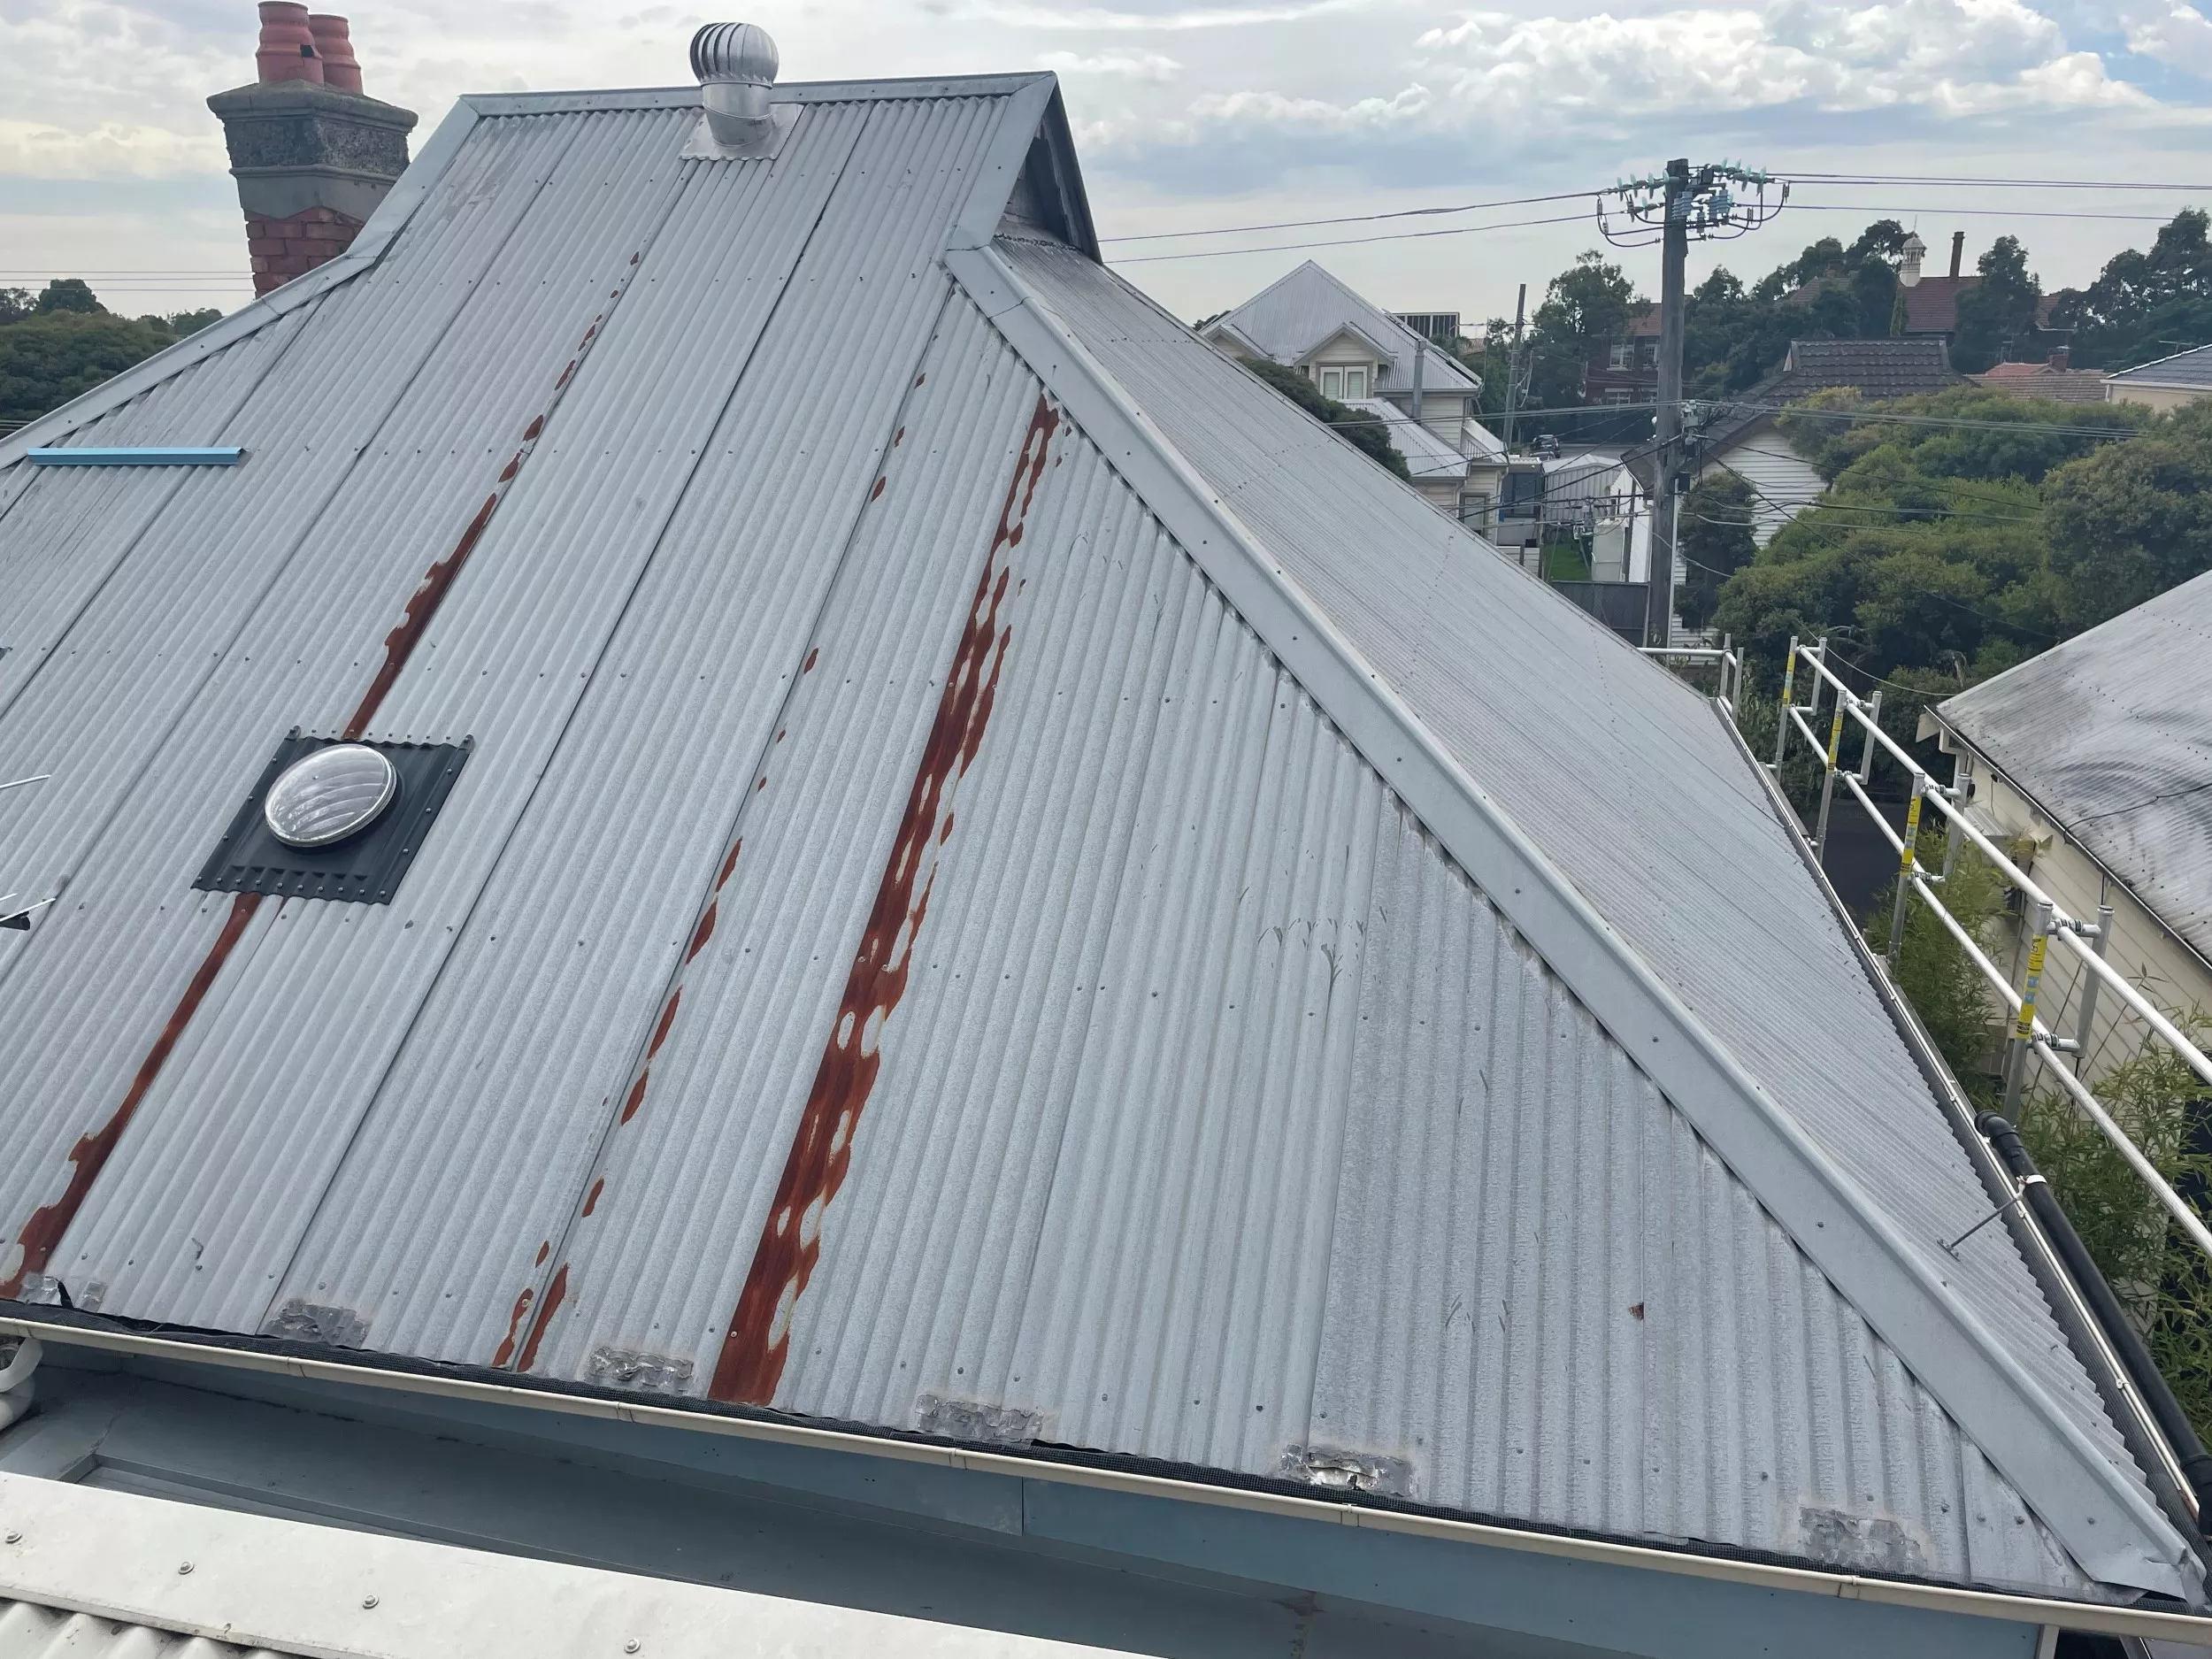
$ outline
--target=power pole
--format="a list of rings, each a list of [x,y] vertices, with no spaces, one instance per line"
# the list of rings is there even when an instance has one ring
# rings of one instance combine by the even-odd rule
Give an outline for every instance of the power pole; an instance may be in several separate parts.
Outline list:
[[[1507,376],[1506,399],[1502,424],[1502,444],[1509,457],[1512,449],[1515,417],[1520,378],[1519,363],[1525,311],[1526,283],[1519,284],[1512,341],[1509,349]]]
[[[1689,211],[1694,203],[1688,159],[1678,158],[1667,163],[1662,201],[1662,322],[1658,367],[1654,503],[1644,641],[1646,646],[1671,646],[1677,518],[1675,498],[1682,460],[1682,392],[1686,274]]]
[[[1690,239],[1734,238],[1768,223],[1787,201],[1788,185],[1730,163],[1693,167],[1686,158],[1677,158],[1658,176],[1618,183],[1600,198],[1599,226],[1608,240],[1620,246],[1647,246],[1656,241],[1662,249],[1662,319],[1654,446],[1649,455],[1652,510],[1648,579],[1644,635],[1646,646],[1667,646],[1671,641],[1679,488],[1690,459],[1684,438],[1683,370],[1686,248]],[[1610,218],[1606,198],[1617,196],[1624,223]]]

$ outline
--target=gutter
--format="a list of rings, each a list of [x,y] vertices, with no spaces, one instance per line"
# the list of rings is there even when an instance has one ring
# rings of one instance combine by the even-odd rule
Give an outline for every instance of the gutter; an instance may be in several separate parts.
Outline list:
[[[2212,1647],[2212,1617],[1902,1581],[1571,1536],[1061,1461],[1048,1455],[1001,1452],[675,1406],[494,1383],[440,1372],[417,1372],[58,1323],[0,1311],[0,1333],[23,1334],[52,1344],[511,1408],[617,1421],[1052,1483],[1580,1562],[1740,1585],[1756,1589],[1872,1602],[1920,1611]]]

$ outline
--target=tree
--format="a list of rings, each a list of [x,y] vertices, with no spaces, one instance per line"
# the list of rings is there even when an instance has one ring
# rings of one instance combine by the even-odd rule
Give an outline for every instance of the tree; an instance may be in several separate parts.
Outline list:
[[[1954,366],[1966,373],[1980,372],[2013,357],[2033,332],[2041,293],[2038,279],[2028,271],[2024,247],[2013,236],[2001,236],[1978,261],[1981,281],[1961,290],[1957,303],[1957,325],[1951,352]]]
[[[32,314],[35,299],[27,290],[16,288],[0,288],[0,326],[14,323]]]
[[[1553,278],[1532,317],[1529,347],[1532,358],[1529,399],[1532,407],[1557,408],[1580,403],[1588,362],[1599,350],[1625,333],[1631,319],[1646,306],[1624,273],[1594,250],[1580,254],[1568,270]]]
[[[2053,299],[2053,325],[2072,331],[2073,360],[2080,366],[2127,367],[2212,340],[2212,241],[2208,241],[2208,215],[2202,210],[2186,208],[2160,230],[2148,253],[2131,249],[2115,256],[2088,288],[2063,290]]]
[[[1390,442],[1387,426],[1381,419],[1325,397],[1301,371],[1263,359],[1242,359],[1245,368],[1343,437],[1401,479],[1410,479],[1403,458]]]
[[[2071,629],[2090,626],[2212,568],[2212,404],[2200,403],[2176,411],[2133,442],[2108,446],[2055,470],[2047,481],[2052,567],[2066,586],[2066,620]]]
[[[1718,472],[1700,480],[1682,499],[1677,550],[1685,572],[1677,611],[1687,626],[1701,629],[1711,619],[1724,581],[1753,559],[1756,550],[1752,534],[1754,495],[1747,481],[1734,472]]]
[[[33,309],[36,314],[72,313],[88,315],[104,314],[105,309],[97,299],[90,288],[81,278],[51,279],[35,302]]]

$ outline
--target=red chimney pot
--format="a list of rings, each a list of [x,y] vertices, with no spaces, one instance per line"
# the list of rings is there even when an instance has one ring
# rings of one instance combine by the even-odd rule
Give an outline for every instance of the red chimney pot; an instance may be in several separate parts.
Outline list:
[[[324,64],[317,52],[306,6],[289,0],[263,0],[259,6],[260,33],[256,57],[258,81],[265,83],[291,81],[324,81]]]
[[[329,14],[309,14],[308,23],[317,53],[322,63],[324,83],[341,90],[358,94],[363,91],[360,67],[350,43],[348,18]]]

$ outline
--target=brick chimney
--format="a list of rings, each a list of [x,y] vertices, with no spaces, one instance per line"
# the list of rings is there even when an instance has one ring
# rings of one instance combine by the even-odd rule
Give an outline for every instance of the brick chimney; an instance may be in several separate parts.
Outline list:
[[[245,218],[257,296],[342,253],[409,162],[405,139],[418,120],[414,112],[365,96],[344,17],[313,13],[289,0],[263,0],[255,83],[216,95],[206,102],[222,124]]]
[[[2067,372],[2070,370],[2070,346],[2062,344],[2051,350],[2048,358],[2048,366],[2055,371]]]
[[[1949,269],[1949,276],[1955,280],[1961,275],[1966,232],[1959,231],[1953,234]]]

